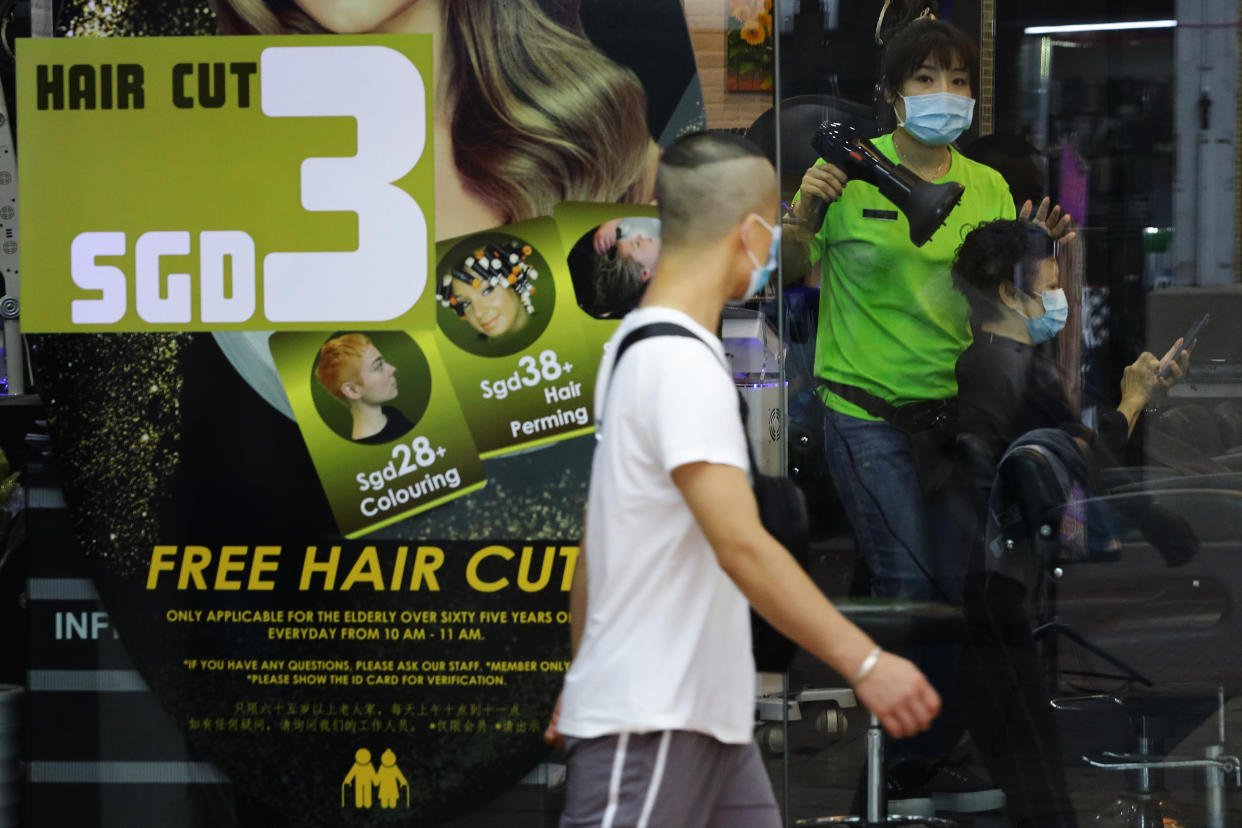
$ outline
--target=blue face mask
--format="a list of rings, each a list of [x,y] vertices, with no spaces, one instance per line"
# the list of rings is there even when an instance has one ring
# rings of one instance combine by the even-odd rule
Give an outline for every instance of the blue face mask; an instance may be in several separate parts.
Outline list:
[[[771,240],[769,254],[766,263],[760,264],[750,249],[746,248],[749,257],[755,266],[751,273],[746,295],[747,298],[756,295],[766,286],[772,274],[776,269],[781,233],[779,227],[773,227],[756,214],[756,219],[771,232]]]
[[[1054,338],[1064,327],[1068,318],[1069,306],[1063,289],[1042,292],[1041,297],[1045,312],[1043,316],[1033,318],[1027,317],[1019,310],[1020,314],[1024,316],[1029,334],[1034,344],[1040,344]]]
[[[923,144],[933,146],[946,145],[956,140],[972,123],[975,98],[944,92],[907,96],[902,96],[906,111],[906,118],[898,124]]]

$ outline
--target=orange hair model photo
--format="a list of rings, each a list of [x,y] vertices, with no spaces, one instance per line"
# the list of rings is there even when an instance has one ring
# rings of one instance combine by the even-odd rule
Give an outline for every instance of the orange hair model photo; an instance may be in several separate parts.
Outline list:
[[[349,409],[352,420],[351,440],[366,444],[383,444],[398,438],[413,428],[413,423],[395,406],[388,404],[398,396],[397,368],[388,362],[368,337],[360,333],[349,333],[329,339],[320,350],[315,368],[315,377],[330,394]]]

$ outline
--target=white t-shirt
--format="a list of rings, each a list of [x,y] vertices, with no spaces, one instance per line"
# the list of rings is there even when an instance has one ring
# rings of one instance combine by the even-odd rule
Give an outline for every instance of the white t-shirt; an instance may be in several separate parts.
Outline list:
[[[628,313],[606,347],[596,388],[595,412],[602,425],[594,456],[587,511],[588,613],[579,652],[565,678],[559,729],[568,736],[587,738],[616,733],[674,729],[701,732],[726,743],[747,743],[752,739],[754,670],[747,600],[718,564],[715,554],[670,475],[676,467],[700,461],[750,468],[735,388],[728,373],[720,340],[680,311],[652,306]],[[703,340],[663,335],[638,341],[625,352],[609,390],[613,353],[628,332],[651,322],[677,322]]]

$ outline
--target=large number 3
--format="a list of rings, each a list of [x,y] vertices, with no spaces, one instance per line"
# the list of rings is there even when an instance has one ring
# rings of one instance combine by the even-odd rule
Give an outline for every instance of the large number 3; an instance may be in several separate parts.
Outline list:
[[[427,280],[428,230],[424,213],[414,198],[392,183],[408,174],[425,151],[425,85],[417,68],[400,52],[380,46],[328,46],[324,47],[270,47],[261,56],[261,97],[264,114],[276,117],[314,117],[353,116],[357,125],[357,154],[351,157],[306,158],[301,167],[302,206],[310,211],[353,211],[358,218],[358,248],[353,251],[305,252],[271,252],[264,257],[263,280],[265,315],[272,322],[344,322],[387,321],[409,311],[423,292]]]

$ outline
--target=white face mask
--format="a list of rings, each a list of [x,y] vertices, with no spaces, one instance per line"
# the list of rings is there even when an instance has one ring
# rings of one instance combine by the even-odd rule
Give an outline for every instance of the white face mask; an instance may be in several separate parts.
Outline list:
[[[975,98],[944,92],[934,93],[901,97],[905,105],[906,116],[904,121],[899,121],[899,125],[923,144],[933,146],[946,145],[954,141],[972,124]]]

